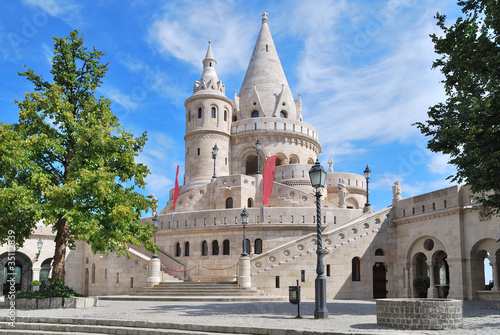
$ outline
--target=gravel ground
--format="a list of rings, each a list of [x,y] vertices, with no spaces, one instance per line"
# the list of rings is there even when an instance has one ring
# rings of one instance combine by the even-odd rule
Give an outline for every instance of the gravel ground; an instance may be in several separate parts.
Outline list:
[[[295,319],[297,312],[297,307],[287,302],[231,302],[225,303],[171,302],[123,301],[99,301],[99,307],[88,309],[68,309],[46,310],[16,310],[18,316],[32,316],[84,318],[153,321],[186,324],[221,325],[233,326],[238,325],[265,328],[312,330],[320,331],[325,330],[334,331],[350,334],[400,334],[404,333],[437,335],[444,334],[460,335],[465,334],[500,334],[500,309],[495,309],[495,302],[481,301],[465,301],[463,309],[464,319],[464,327],[460,329],[444,331],[405,331],[379,328],[376,323],[376,306],[374,300],[337,300],[328,302],[329,318],[317,320],[313,319],[314,302],[301,302],[301,309],[302,319]],[[2,308],[0,315],[7,315],[7,310]]]

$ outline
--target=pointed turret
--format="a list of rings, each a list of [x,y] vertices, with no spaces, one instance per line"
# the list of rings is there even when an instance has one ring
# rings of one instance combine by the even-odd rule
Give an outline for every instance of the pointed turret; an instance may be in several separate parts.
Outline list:
[[[295,102],[286,78],[268,26],[268,22],[267,13],[263,13],[262,24],[255,46],[239,95],[239,107],[241,111],[241,118],[247,118],[254,117],[258,114],[259,117],[284,117],[294,119],[299,119]]]
[[[200,92],[207,93],[207,91],[211,91],[215,93],[225,95],[225,86],[218,78],[216,71],[216,66],[217,62],[214,56],[211,45],[211,41],[209,41],[208,49],[204,60],[202,61],[203,65],[203,72],[200,81],[196,81],[193,90],[193,94]]]

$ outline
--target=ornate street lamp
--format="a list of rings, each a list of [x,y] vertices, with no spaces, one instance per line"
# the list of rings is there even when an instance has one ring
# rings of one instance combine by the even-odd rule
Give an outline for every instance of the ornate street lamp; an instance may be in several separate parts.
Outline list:
[[[243,211],[241,214],[242,223],[243,227],[243,250],[241,256],[244,257],[248,256],[246,248],[246,227],[248,223],[248,217],[249,215],[246,209],[246,207],[244,207]]]
[[[213,178],[217,178],[216,173],[216,157],[218,153],[219,147],[218,149],[217,145],[216,143],[212,149],[212,157],[214,161],[214,170],[212,179]]]
[[[257,140],[255,144],[255,145],[257,152],[257,170],[256,174],[261,174],[260,169],[260,150],[262,149],[262,145],[259,138]]]
[[[368,165],[367,165],[364,171],[364,174],[366,181],[367,199],[365,205],[366,208],[370,206],[369,199],[369,181],[371,174],[371,170],[370,170]]]
[[[317,246],[316,250],[317,256],[317,265],[316,269],[317,277],[315,281],[315,305],[314,318],[319,319],[328,318],[328,312],[326,304],[326,280],[324,274],[322,238],[321,215],[321,205],[320,200],[321,196],[321,192],[325,184],[327,174],[317,159],[313,167],[309,170],[309,174],[312,186],[315,192],[317,213]]]
[[[43,242],[41,238],[39,238],[39,240],[37,242],[37,246],[38,252],[36,254],[35,261],[38,261],[38,259],[41,253],[41,251],[43,247]]]
[[[154,216],[152,220],[153,220],[155,232],[154,235],[154,243],[156,246],[157,240],[157,234],[159,223],[159,218],[157,212],[155,212]],[[152,256],[153,259],[157,259],[158,257],[158,256],[155,251],[155,253]]]

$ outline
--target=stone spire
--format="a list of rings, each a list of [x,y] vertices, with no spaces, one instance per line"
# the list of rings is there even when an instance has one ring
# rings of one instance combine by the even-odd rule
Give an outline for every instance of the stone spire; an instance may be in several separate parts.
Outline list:
[[[239,98],[241,114],[242,118],[251,118],[252,112],[257,111],[260,117],[278,117],[282,116],[293,119],[297,119],[297,112],[294,100],[285,75],[277,52],[269,29],[267,13],[263,13],[262,24],[248,68],[240,91]]]
[[[216,71],[216,67],[217,61],[215,60],[211,45],[211,41],[209,41],[208,49],[204,60],[202,61],[203,65],[203,72],[200,81],[196,81],[193,90],[193,94],[200,93],[215,93],[225,95],[225,87],[222,83],[218,78]]]

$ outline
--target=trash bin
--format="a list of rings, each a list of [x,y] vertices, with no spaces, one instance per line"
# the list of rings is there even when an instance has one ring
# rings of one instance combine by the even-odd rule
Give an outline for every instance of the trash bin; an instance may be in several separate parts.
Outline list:
[[[296,318],[301,318],[300,311],[300,291],[299,280],[297,280],[297,285],[295,286],[289,286],[289,302],[293,304],[297,304],[298,312]]]

